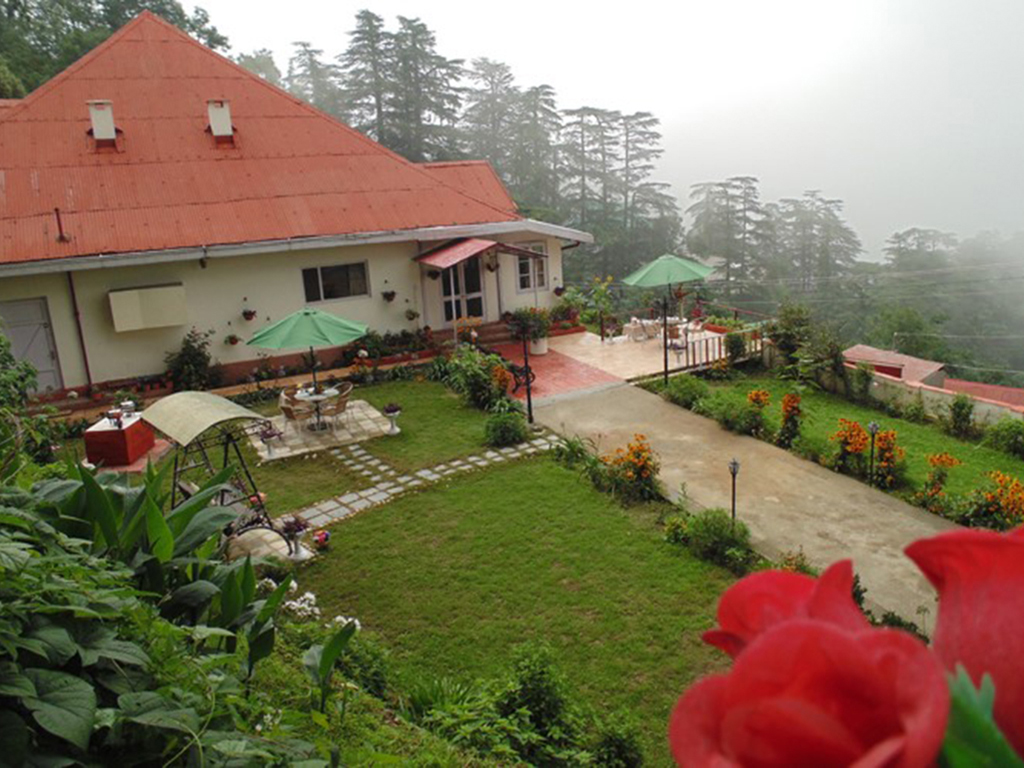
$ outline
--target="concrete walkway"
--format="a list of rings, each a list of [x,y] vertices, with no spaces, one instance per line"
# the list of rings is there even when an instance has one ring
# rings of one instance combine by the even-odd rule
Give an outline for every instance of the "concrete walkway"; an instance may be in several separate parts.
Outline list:
[[[591,437],[603,453],[625,445],[637,433],[645,434],[662,460],[661,478],[675,496],[683,482],[691,499],[703,507],[730,507],[731,480],[727,465],[734,456],[741,464],[737,488],[737,515],[749,525],[755,547],[769,558],[801,548],[815,567],[824,567],[836,560],[851,557],[868,593],[869,607],[895,611],[930,632],[935,622],[934,592],[901,550],[912,541],[954,528],[953,524],[855,480],[833,472],[766,443],[726,432],[715,422],[663,401],[659,396],[625,384],[612,389],[544,401],[535,410],[537,420],[561,434]]]

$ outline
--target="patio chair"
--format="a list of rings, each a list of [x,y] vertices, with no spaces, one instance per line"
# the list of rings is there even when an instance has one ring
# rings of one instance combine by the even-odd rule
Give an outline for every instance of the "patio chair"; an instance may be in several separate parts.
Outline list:
[[[284,416],[286,429],[290,425],[298,434],[307,421],[315,415],[315,410],[307,407],[291,403],[286,400],[280,404],[281,411]]]
[[[333,430],[336,427],[338,418],[344,414],[350,424],[350,415],[347,411],[347,406],[349,398],[355,386],[351,383],[347,382],[338,387],[339,391],[338,396],[329,400],[324,402],[321,406],[321,416],[328,419]]]
[[[643,324],[645,334],[647,339],[660,338],[661,330],[660,324],[656,321],[645,321]]]

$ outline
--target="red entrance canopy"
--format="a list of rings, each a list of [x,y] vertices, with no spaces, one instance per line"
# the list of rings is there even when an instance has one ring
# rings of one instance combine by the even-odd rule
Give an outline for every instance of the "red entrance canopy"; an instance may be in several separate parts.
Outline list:
[[[497,245],[495,241],[476,238],[470,238],[459,242],[446,245],[416,258],[421,263],[439,269],[446,269],[475,256]]]

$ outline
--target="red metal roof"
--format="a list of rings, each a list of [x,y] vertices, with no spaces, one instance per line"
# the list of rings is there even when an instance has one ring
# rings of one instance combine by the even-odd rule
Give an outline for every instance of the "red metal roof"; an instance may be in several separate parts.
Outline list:
[[[426,163],[420,164],[443,181],[492,206],[513,213],[518,211],[516,204],[489,162],[481,160]]]
[[[522,219],[482,181],[481,170],[424,168],[408,161],[213,52],[153,14],[146,11],[97,48],[14,106],[0,110],[0,264],[77,256],[482,223]],[[87,132],[90,126],[86,100],[109,98],[120,134],[118,152],[97,152]],[[208,99],[228,99],[236,132],[234,148],[217,147],[206,129]],[[55,209],[59,207],[68,242],[58,242]],[[458,185],[468,174],[477,180],[468,190]]]
[[[443,246],[416,258],[420,263],[440,269],[445,269],[455,265],[497,245],[495,241],[476,238],[471,238]]]
[[[930,375],[944,368],[944,363],[919,358],[887,350],[883,350],[865,345],[856,345],[843,352],[844,357],[848,362],[876,364],[883,366],[892,366],[902,368],[902,379],[906,381],[922,381]]]
[[[951,391],[964,393],[972,396],[1017,407],[1024,407],[1024,389],[998,385],[955,379],[946,378],[944,388]]]

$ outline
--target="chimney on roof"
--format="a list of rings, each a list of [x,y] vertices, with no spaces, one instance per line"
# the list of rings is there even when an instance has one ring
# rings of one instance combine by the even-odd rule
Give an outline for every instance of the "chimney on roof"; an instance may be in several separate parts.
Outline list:
[[[234,130],[231,118],[229,102],[224,99],[212,99],[207,101],[209,122],[209,129],[214,137],[215,143],[219,145],[223,144],[234,145]]]
[[[111,101],[107,100],[87,100],[91,123],[91,133],[98,147],[109,146],[116,146],[116,134],[117,130],[115,126]]]

